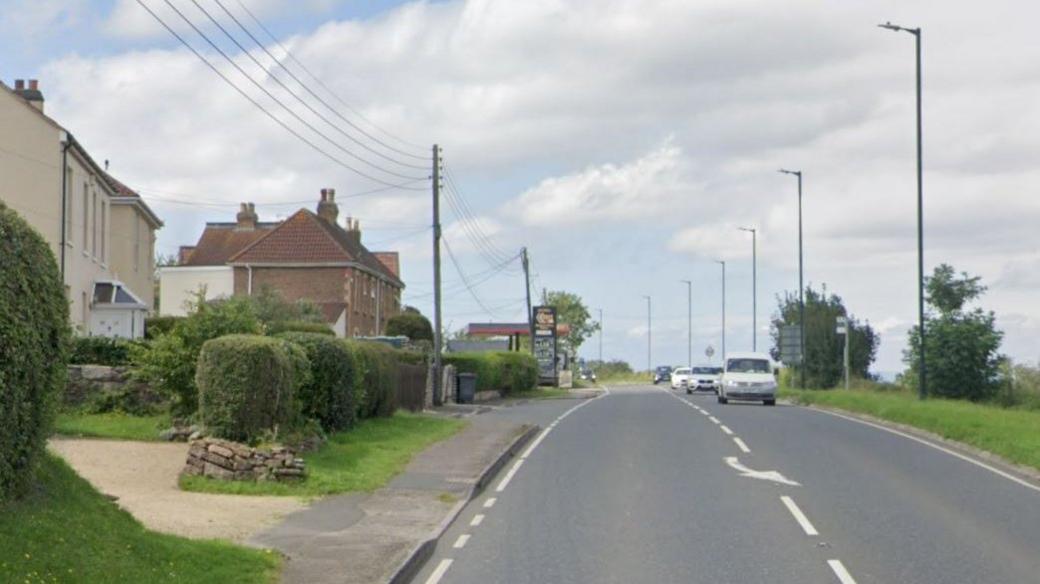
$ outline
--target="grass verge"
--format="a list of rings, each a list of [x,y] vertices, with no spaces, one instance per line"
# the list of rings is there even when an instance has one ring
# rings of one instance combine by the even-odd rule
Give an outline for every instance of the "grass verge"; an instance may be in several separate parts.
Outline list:
[[[162,430],[170,427],[171,423],[169,416],[165,414],[149,416],[136,416],[118,413],[89,414],[62,412],[57,417],[55,424],[55,433],[68,436],[119,439],[125,440],[160,441],[159,434]]]
[[[363,420],[352,430],[335,434],[316,452],[304,454],[309,475],[304,481],[292,483],[220,481],[203,477],[182,477],[180,483],[182,489],[190,491],[234,494],[296,496],[312,497],[352,491],[372,491],[385,485],[396,475],[401,472],[413,457],[428,446],[452,436],[466,425],[466,421],[400,412],[391,417]]]
[[[0,505],[0,582],[81,582],[104,583],[133,582],[167,583],[263,583],[276,582],[281,560],[279,555],[266,551],[250,549],[218,541],[199,541],[151,532],[95,490],[58,458],[48,455],[42,462],[34,489],[25,499]]]
[[[570,395],[570,391],[566,389],[548,388],[535,388],[524,391],[514,392],[508,394],[507,398],[524,399],[548,399],[566,397]]]
[[[802,404],[815,404],[869,415],[878,418],[915,427],[998,455],[1012,462],[1040,469],[1040,412],[1010,409],[958,400],[932,398],[922,401],[908,391],[832,390],[827,391],[786,389],[781,390],[780,396]]]
[[[651,384],[653,380],[653,376],[645,372],[633,372],[624,374],[606,375],[600,376],[598,380],[599,384],[616,385],[643,384]]]

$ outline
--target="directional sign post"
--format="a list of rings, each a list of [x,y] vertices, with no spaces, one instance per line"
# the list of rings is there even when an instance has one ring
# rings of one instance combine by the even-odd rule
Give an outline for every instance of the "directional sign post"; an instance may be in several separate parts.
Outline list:
[[[780,328],[780,345],[781,361],[787,365],[800,365],[802,361],[801,346],[801,328],[797,325],[785,325]]]
[[[850,363],[849,336],[849,328],[847,318],[843,316],[838,316],[836,320],[836,333],[844,336],[844,381],[845,389],[849,390]]]

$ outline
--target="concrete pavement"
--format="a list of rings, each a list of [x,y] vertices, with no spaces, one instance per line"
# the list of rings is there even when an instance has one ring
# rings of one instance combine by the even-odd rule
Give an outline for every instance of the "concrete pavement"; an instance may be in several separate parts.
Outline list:
[[[686,396],[653,387],[617,389],[550,423],[518,467],[507,466],[492,485],[460,514],[414,583],[455,582],[730,582],[947,583],[952,582],[1007,583],[1040,582],[1040,493],[966,461],[917,442],[830,414],[797,407],[716,404],[713,396]]]

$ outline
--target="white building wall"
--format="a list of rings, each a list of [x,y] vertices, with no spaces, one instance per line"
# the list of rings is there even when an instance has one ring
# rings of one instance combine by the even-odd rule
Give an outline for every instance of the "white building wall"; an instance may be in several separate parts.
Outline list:
[[[205,289],[205,300],[232,296],[234,292],[234,280],[233,269],[229,266],[172,266],[159,268],[160,289],[159,314],[163,316],[186,316],[188,303],[194,301],[196,292]]]

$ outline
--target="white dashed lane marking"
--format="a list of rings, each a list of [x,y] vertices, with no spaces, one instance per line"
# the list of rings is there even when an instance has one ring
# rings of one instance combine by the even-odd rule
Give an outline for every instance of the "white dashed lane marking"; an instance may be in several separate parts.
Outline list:
[[[458,549],[463,548],[470,538],[470,534],[461,534],[457,539],[453,545],[453,548]]]
[[[750,453],[751,451],[744,441],[737,437],[733,437],[733,440],[736,444],[744,453]]]
[[[451,558],[447,558],[442,560],[430,575],[426,581],[426,584],[438,584],[453,562]]]
[[[476,514],[470,522],[470,526],[476,527],[480,525],[485,518],[485,514]]]
[[[837,577],[841,584],[856,584],[855,580],[844,566],[840,560],[836,559],[828,560],[828,564]]]
[[[803,530],[808,536],[817,536],[819,533],[814,526],[793,500],[790,496],[781,496],[781,500]]]

